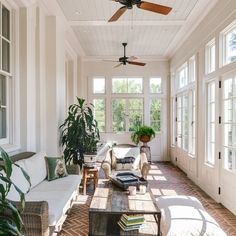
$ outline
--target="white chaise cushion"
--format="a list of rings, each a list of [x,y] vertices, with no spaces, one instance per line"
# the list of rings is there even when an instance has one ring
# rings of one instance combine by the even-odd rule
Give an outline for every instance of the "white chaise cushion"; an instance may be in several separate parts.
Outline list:
[[[51,181],[49,181],[45,180],[32,189],[30,191],[26,196],[26,201],[47,201],[49,206],[49,225],[51,226],[55,226],[58,221],[61,217],[70,208],[71,202],[71,201],[75,195],[78,188],[80,184],[81,178],[81,176],[77,175],[69,175],[66,177],[62,178]]]
[[[12,165],[12,172],[11,179],[14,184],[24,193],[25,193],[29,190],[30,186],[29,183],[24,176],[20,168],[14,165]],[[13,185],[12,185],[10,190],[7,196],[8,199],[14,201],[19,201],[20,199],[20,197],[18,193],[15,189]],[[21,160],[14,163],[17,164],[26,171],[25,161],[23,160]]]
[[[31,188],[35,187],[37,185],[46,179],[47,174],[45,158],[46,154],[45,152],[40,152],[27,159],[24,159],[24,161],[26,169],[27,172],[30,177],[31,183]]]
[[[199,200],[194,197],[188,196],[164,196],[157,198],[157,204],[160,209],[162,213],[161,228],[162,234],[166,236],[187,236],[191,235],[198,236],[227,236],[222,230],[215,220],[206,212]]]

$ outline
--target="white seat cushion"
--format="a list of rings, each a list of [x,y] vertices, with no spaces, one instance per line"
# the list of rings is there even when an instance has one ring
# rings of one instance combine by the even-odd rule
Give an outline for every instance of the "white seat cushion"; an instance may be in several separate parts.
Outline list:
[[[187,196],[164,196],[157,198],[157,204],[160,209],[162,213],[161,228],[162,234],[168,236],[188,236],[192,235],[197,236],[227,236],[222,230],[215,220],[207,213],[200,202],[195,197]]]
[[[56,224],[63,214],[65,214],[69,207],[70,207],[70,203],[81,181],[81,176],[77,175],[69,175],[66,177],[50,181],[45,180],[32,189],[30,191],[26,196],[26,201],[47,201],[49,206],[49,225],[52,226],[56,225]]]

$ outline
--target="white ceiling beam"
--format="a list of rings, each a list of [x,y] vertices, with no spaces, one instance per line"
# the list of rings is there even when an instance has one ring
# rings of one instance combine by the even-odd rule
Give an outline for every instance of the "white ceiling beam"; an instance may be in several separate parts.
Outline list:
[[[185,22],[186,21],[180,20],[171,20],[167,21],[163,20],[159,20],[137,21],[138,20],[132,21],[124,21],[108,22],[104,20],[99,20],[101,21],[69,21],[69,24],[72,26],[127,26],[125,25],[132,26],[147,26],[145,25],[152,26],[182,26]]]

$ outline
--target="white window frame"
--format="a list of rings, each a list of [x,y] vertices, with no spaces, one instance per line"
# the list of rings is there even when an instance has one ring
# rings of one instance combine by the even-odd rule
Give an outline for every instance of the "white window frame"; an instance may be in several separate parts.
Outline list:
[[[230,24],[222,31],[221,31],[220,35],[221,51],[220,56],[221,54],[220,62],[220,66],[222,67],[232,63],[236,62],[236,61],[231,62],[227,62],[227,58],[226,51],[227,53],[226,46],[227,46],[226,43],[226,38],[227,34],[234,30],[236,30],[236,20],[235,20]]]
[[[209,74],[215,71],[216,69],[216,41],[214,37],[213,39],[208,42],[205,47],[205,74]],[[214,50],[214,54],[212,56],[212,50]]]
[[[0,38],[1,44],[0,42],[1,48],[0,68],[0,72],[4,77],[5,75],[6,83],[6,132],[6,138],[4,138],[0,139],[0,145],[7,145],[13,142],[13,113],[12,100],[13,102],[12,95],[13,95],[12,90],[12,77],[13,63],[13,59],[12,54],[13,56],[12,48],[13,40],[13,23],[12,8],[9,3],[4,0],[0,0],[1,6],[1,10],[0,12],[2,12],[2,3],[9,11],[10,15],[10,19],[9,25],[10,29],[10,39],[6,39],[6,38],[2,36],[2,24],[0,27]],[[9,55],[10,59],[9,61],[10,65],[10,70],[9,72],[2,70],[2,38],[8,42],[9,44]],[[2,16],[0,13],[0,17]]]
[[[216,151],[216,133],[217,123],[217,119],[216,96],[216,88],[217,90],[216,80],[209,80],[211,81],[207,81],[206,86],[206,145],[205,163],[209,165],[214,166],[215,165]],[[214,101],[209,102],[209,86],[210,86],[213,85],[215,86],[215,94]],[[214,121],[210,121],[209,119],[210,113],[209,108],[213,103],[215,107],[214,112]],[[214,125],[214,142],[213,142],[209,139],[211,138],[209,133],[210,127],[209,125]],[[208,144],[214,144],[214,154],[212,158],[209,158],[209,151],[210,145]]]

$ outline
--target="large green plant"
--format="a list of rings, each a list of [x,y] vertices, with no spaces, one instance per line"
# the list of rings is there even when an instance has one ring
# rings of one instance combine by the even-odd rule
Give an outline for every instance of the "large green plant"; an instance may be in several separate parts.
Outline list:
[[[92,109],[93,105],[85,102],[85,99],[77,98],[77,103],[69,106],[68,115],[64,122],[60,127],[62,131],[62,145],[64,148],[64,153],[66,164],[70,163],[73,160],[74,163],[79,164],[83,163],[84,153],[95,153],[97,149],[97,143],[99,142],[100,138],[97,122],[94,117]]]
[[[23,236],[22,230],[23,228],[23,223],[21,217],[20,212],[23,211],[25,204],[25,198],[24,193],[11,181],[12,169],[13,165],[14,165],[21,169],[22,172],[25,177],[29,183],[30,186],[30,181],[29,177],[25,171],[18,165],[13,163],[10,159],[7,153],[0,147],[0,235],[4,235]],[[7,195],[10,190],[11,186],[15,186],[14,187],[19,194],[20,195],[21,203],[21,209],[17,209],[17,208],[12,202],[7,199]]]
[[[137,145],[139,143],[141,136],[146,136],[150,137],[150,139],[155,137],[155,132],[153,128],[149,126],[145,126],[145,125],[143,126],[135,127],[135,129],[133,133],[131,135],[131,140]]]

